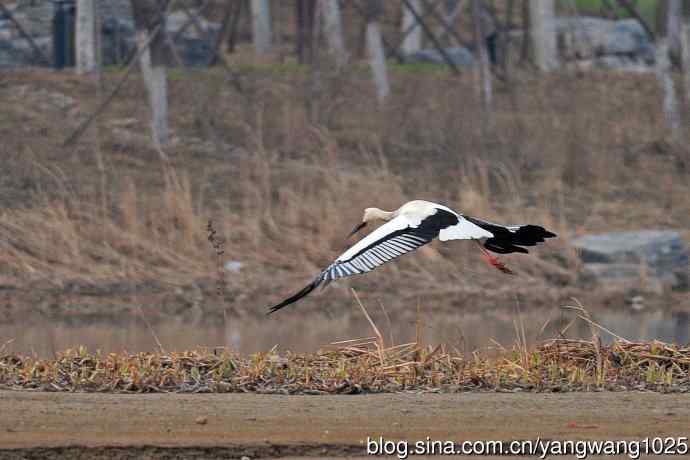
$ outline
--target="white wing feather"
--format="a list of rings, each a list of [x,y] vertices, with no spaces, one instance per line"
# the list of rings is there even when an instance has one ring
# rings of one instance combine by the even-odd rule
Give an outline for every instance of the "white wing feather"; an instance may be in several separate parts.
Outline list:
[[[460,216],[458,216],[458,224],[442,229],[439,233],[439,241],[473,239],[492,238],[494,235],[490,232],[476,225]]]
[[[416,228],[419,224],[413,221],[404,215],[400,215],[387,222],[376,229],[354,245],[337,258],[335,262],[340,262],[349,260],[355,255],[364,249],[383,238],[390,233],[410,227]]]

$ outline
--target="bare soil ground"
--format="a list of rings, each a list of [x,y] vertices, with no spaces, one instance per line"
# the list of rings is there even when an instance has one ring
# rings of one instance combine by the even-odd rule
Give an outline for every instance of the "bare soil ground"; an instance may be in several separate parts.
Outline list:
[[[551,439],[638,439],[654,436],[687,436],[690,426],[690,406],[685,395],[662,395],[654,393],[493,394],[471,393],[450,395],[418,394],[339,396],[286,396],[243,394],[168,394],[134,395],[2,391],[0,397],[0,458],[178,458],[198,458],[314,456],[332,457],[365,455],[363,443],[367,436],[394,439],[476,440]]]

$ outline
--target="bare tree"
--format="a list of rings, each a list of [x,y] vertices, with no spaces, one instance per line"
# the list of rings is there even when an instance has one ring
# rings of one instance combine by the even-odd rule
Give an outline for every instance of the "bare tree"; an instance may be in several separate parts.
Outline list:
[[[307,63],[312,60],[313,48],[313,37],[315,17],[316,7],[316,0],[296,0],[296,50],[298,57],[300,63]]]
[[[306,34],[310,40],[308,44],[309,55],[309,79],[306,103],[311,123],[317,123],[320,117],[323,91],[322,68],[322,55],[320,47],[318,45],[318,39],[322,35],[323,27],[323,18],[322,9],[323,3],[315,0],[313,2],[313,11],[307,13],[311,14],[310,22],[304,22],[309,25],[309,30]],[[309,9],[312,5],[303,5]]]
[[[337,66],[342,67],[347,61],[348,57],[344,41],[340,9],[338,0],[320,0],[320,10],[323,16],[323,26],[327,42],[328,42],[330,51],[334,57]]]
[[[145,50],[140,53],[139,60],[148,96],[152,119],[151,124],[153,139],[156,145],[165,146],[168,141],[168,114],[167,83],[166,66],[170,59],[170,51],[167,46],[165,38],[165,13],[169,0],[131,0],[132,8],[135,24],[137,45]]]
[[[75,27],[76,43],[76,70],[78,74],[94,73],[97,69],[97,56],[96,11],[97,7],[94,0],[77,0],[76,7],[76,23]]]
[[[490,129],[494,127],[493,106],[493,97],[492,76],[489,61],[489,56],[485,39],[488,31],[484,30],[482,15],[482,6],[480,0],[472,0],[472,10],[475,40],[479,62],[477,73],[478,86],[480,90],[484,119],[484,124]]]
[[[383,103],[387,97],[390,91],[386,65],[386,60],[382,40],[380,26],[378,20],[382,11],[383,7],[381,0],[368,0],[367,5],[367,16],[366,39],[369,60],[372,70],[377,91],[377,95],[379,103]]]
[[[687,109],[690,114],[690,2],[686,2],[684,8],[681,32],[681,56],[685,85],[685,93]]]
[[[272,37],[269,0],[251,0],[252,30],[252,34],[255,51],[258,55],[264,55],[271,50]]]
[[[559,64],[554,15],[555,15],[554,4],[554,0],[531,0],[528,2],[529,10],[529,17],[532,47],[534,54],[534,60],[539,70],[545,72],[555,70]]]
[[[681,0],[658,0],[655,13],[656,19],[656,28],[657,34],[666,36],[668,43],[671,57],[675,59],[680,57],[681,37],[680,38],[681,20],[681,8],[682,10]]]
[[[456,33],[454,33],[454,23],[459,15],[466,7],[467,0],[445,0],[445,7],[442,15],[439,14],[443,23],[438,25],[437,34],[438,40],[443,43],[448,35],[450,35],[451,44],[454,40],[457,46],[467,46],[462,40],[457,40],[460,36]]]
[[[682,136],[682,126],[677,97],[675,88],[671,73],[670,46],[668,33],[671,29],[670,25],[677,19],[671,16],[680,12],[680,8],[675,8],[670,3],[678,0],[667,0],[669,2],[663,10],[666,15],[665,27],[661,28],[657,36],[656,61],[656,74],[660,85],[663,91],[663,109],[664,115],[667,125],[671,131],[672,141],[680,143]]]
[[[416,17],[410,9],[402,1],[403,12],[402,31],[405,35],[402,44],[402,50],[405,55],[410,55],[420,50],[422,46],[422,30],[417,21]],[[415,11],[421,11],[420,0],[410,0],[411,5]]]

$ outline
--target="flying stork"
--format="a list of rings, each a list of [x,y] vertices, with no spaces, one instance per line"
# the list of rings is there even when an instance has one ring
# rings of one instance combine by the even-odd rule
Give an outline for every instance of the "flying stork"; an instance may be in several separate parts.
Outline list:
[[[303,298],[320,286],[324,287],[334,280],[345,277],[368,272],[389,261],[424,245],[438,237],[440,241],[457,240],[476,240],[490,264],[506,274],[514,273],[486,250],[500,254],[517,253],[529,253],[523,246],[533,246],[557,235],[537,225],[516,225],[504,226],[476,218],[460,214],[445,206],[428,201],[414,200],[405,204],[395,211],[389,212],[376,208],[365,208],[362,222],[355,227],[348,237],[352,236],[365,227],[371,221],[382,220],[386,222],[355,244],[341,255],[309,284],[297,293],[269,309],[270,314]]]

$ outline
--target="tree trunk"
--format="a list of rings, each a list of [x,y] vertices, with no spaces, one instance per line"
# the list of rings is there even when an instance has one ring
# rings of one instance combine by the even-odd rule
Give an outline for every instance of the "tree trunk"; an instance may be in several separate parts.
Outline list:
[[[224,56],[228,51],[229,36],[230,36],[232,29],[232,24],[234,17],[233,13],[236,9],[236,4],[228,3],[225,7],[225,9],[221,23],[221,27],[216,36],[212,54],[208,65],[213,66],[224,61]]]
[[[300,63],[303,64],[311,62],[313,47],[313,33],[315,17],[316,4],[316,0],[296,0],[296,33],[297,37],[296,41],[298,58]]]
[[[405,36],[402,43],[402,50],[404,55],[408,55],[413,54],[420,50],[422,46],[422,30],[417,21],[413,13],[402,2],[403,10],[402,32]],[[420,0],[410,0],[410,3],[416,12],[422,12]]]
[[[538,69],[543,72],[547,72],[557,69],[559,64],[556,34],[554,16],[554,0],[531,0],[528,2],[529,10],[529,17],[532,47],[534,54],[535,63]]]
[[[251,0],[252,30],[253,42],[256,54],[259,55],[265,55],[270,51],[272,39],[270,14],[269,1],[267,0]]]
[[[390,88],[388,79],[385,54],[378,19],[382,10],[382,4],[380,0],[368,0],[367,7],[367,16],[366,39],[369,60],[372,71],[377,92],[377,97],[380,104],[384,102],[390,92]]]
[[[309,51],[309,76],[307,97],[305,101],[311,123],[317,125],[321,116],[321,109],[323,98],[322,59],[323,56],[318,43],[319,38],[322,34],[324,24],[322,7],[324,6],[323,2],[318,1],[314,1],[311,16],[311,21],[309,25],[309,37],[311,41],[307,44]],[[313,5],[307,5],[308,8]]]
[[[681,35],[681,50],[682,66],[684,75],[686,107],[688,115],[690,116],[690,3],[686,7],[686,11],[683,17]]]
[[[136,30],[137,46],[144,47],[151,33],[156,35],[150,42],[149,46],[141,55],[139,60],[151,110],[151,126],[154,145],[165,146],[168,142],[168,110],[166,64],[170,61],[170,53],[165,40],[165,13],[160,13],[167,8],[168,0],[131,0]]]
[[[347,61],[347,54],[344,41],[342,25],[340,8],[337,0],[321,0],[320,10],[323,15],[323,27],[330,51],[334,58],[337,66],[339,68],[345,65]]]
[[[667,8],[666,35],[668,39],[670,56],[674,58],[674,62],[679,62],[681,59],[681,39],[682,17],[682,9],[681,0],[666,0],[668,3]]]
[[[76,43],[76,70],[78,74],[83,74],[94,73],[97,69],[97,56],[96,13],[96,7],[95,0],[77,0],[76,9],[76,23],[75,27]]]
[[[671,132],[672,141],[678,143],[682,142],[682,125],[680,113],[678,107],[678,102],[675,88],[671,73],[670,48],[668,33],[671,29],[670,25],[675,18],[671,17],[675,14],[670,4],[667,4],[665,9],[666,17],[666,25],[658,35],[656,53],[656,74],[663,92],[663,109],[664,115],[667,125]]]
[[[484,125],[491,130],[494,126],[492,77],[489,62],[489,55],[485,38],[486,34],[483,26],[481,6],[480,0],[472,0],[472,11],[474,27],[474,33],[479,63],[477,67],[477,85],[481,97],[484,120]]]

